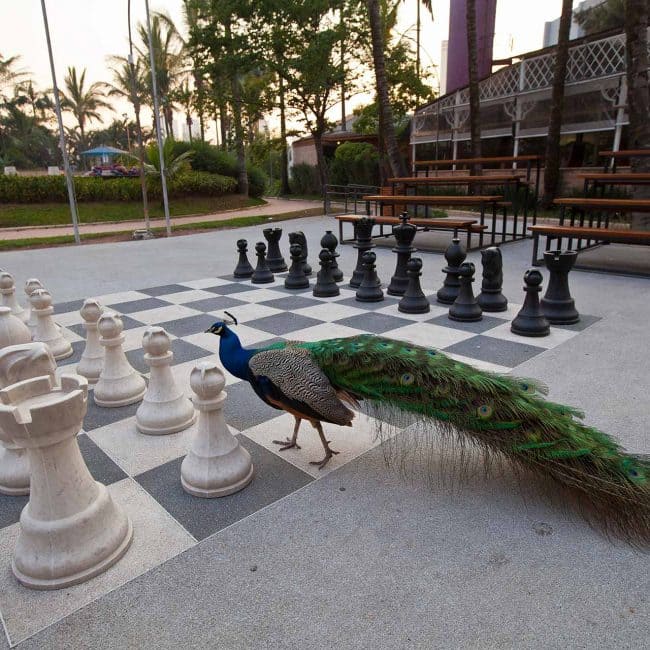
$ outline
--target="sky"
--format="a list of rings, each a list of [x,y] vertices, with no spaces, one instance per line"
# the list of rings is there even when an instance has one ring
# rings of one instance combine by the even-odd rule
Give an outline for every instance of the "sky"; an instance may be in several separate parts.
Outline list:
[[[127,17],[127,0],[46,0],[57,78],[61,87],[67,66],[75,65],[78,69],[87,68],[87,82],[111,81],[106,59],[111,54],[128,54]],[[0,53],[5,57],[21,55],[20,65],[30,71],[39,88],[52,87],[42,16],[41,0],[0,0]],[[562,0],[497,0],[494,58],[500,58],[537,49],[542,46],[544,22],[559,17]],[[433,0],[434,20],[423,10],[422,31],[423,63],[440,64],[441,41],[447,38],[450,0]],[[165,10],[179,27],[184,26],[181,0],[150,0],[150,10]],[[415,26],[416,0],[406,0],[402,6],[399,30],[404,31]],[[145,19],[144,0],[132,0],[132,25]],[[132,113],[125,103],[117,107],[116,117],[120,119],[123,112]],[[109,114],[106,121],[110,122],[113,116]]]

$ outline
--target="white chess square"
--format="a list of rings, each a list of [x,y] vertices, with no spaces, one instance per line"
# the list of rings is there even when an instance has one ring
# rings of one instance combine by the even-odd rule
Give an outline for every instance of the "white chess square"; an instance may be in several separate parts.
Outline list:
[[[323,323],[317,325],[291,332],[283,335],[286,339],[298,341],[310,342],[334,338],[355,336],[364,333],[363,331],[338,324],[334,326],[328,323]]]
[[[168,306],[133,313],[128,315],[132,318],[138,321],[153,325],[157,325],[162,323],[202,314],[203,312],[180,305],[170,305]]]
[[[215,278],[206,278],[179,283],[193,289],[204,289],[210,287],[224,286],[225,285],[230,284],[234,281],[213,277]],[[213,297],[214,297],[214,294],[209,294]]]
[[[484,336],[531,345],[548,349],[555,347],[575,337],[579,332],[572,330],[550,327],[550,335],[541,337],[528,337],[515,334],[510,330],[511,322],[506,322],[483,333]]]
[[[233,307],[230,310],[237,319],[238,323],[242,323],[255,320],[285,312],[283,310],[255,303],[247,303],[249,304],[240,305]],[[222,318],[224,314],[224,310],[216,310],[208,313],[215,316],[215,317]]]
[[[429,312],[420,314],[411,314],[399,312],[397,303],[374,311],[377,313],[381,313],[417,322],[424,322],[441,315],[448,313],[448,308],[435,304],[431,304]]]
[[[146,299],[152,298],[150,295],[137,291],[125,291],[95,297],[101,305],[105,306]]]
[[[176,304],[184,304],[208,298],[213,299],[216,294],[200,289],[192,289],[188,290],[166,295],[160,297],[164,301]]]
[[[237,293],[229,294],[228,297],[250,303],[258,303],[273,300],[273,299],[286,298],[287,296],[286,292],[275,291],[272,289],[261,288],[240,292],[242,293]]]
[[[428,323],[414,323],[383,333],[383,336],[413,343],[419,345],[432,348],[439,349],[446,347],[470,338],[477,335],[473,332],[469,332],[440,326]]]
[[[327,322],[331,322],[363,313],[366,310],[351,306],[331,302],[295,310],[293,313],[313,318]]]

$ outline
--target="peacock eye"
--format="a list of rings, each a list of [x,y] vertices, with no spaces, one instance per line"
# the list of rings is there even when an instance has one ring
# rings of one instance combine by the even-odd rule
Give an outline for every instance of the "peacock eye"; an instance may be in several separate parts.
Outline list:
[[[493,411],[492,407],[489,405],[480,405],[477,410],[477,414],[479,418],[486,419],[490,417],[492,415]]]
[[[407,386],[411,385],[414,383],[415,379],[414,375],[410,373],[405,373],[401,376],[400,381],[402,385]]]

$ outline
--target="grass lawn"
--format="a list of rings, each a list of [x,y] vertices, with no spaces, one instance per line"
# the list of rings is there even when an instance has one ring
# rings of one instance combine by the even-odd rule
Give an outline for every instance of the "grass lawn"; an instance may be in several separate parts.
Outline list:
[[[13,227],[70,224],[69,204],[65,203],[45,203],[43,204],[0,204],[0,227]],[[228,210],[266,204],[262,199],[249,198],[238,195],[227,195],[222,197],[183,197],[170,200],[170,216],[177,216],[213,213]],[[141,202],[87,202],[78,205],[79,218],[81,223],[141,220],[143,215]],[[159,199],[149,203],[150,215],[153,218],[165,216]]]

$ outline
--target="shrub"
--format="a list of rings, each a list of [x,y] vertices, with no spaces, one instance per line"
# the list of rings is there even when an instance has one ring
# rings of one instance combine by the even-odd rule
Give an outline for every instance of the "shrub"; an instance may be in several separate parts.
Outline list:
[[[39,176],[29,177],[0,175],[0,203],[25,203],[68,202],[66,182],[64,176]],[[91,177],[76,177],[74,182],[77,199],[81,202],[106,201],[138,201],[142,198],[139,178],[116,178],[106,179]],[[170,197],[191,195],[208,196],[218,196],[236,192],[236,180],[226,176],[191,171],[182,173],[167,183]],[[148,194],[151,199],[161,198],[161,187],[159,179],[148,179]]]
[[[379,155],[375,148],[370,143],[363,143],[345,142],[337,147],[330,167],[332,183],[344,185],[350,184],[371,185],[379,186]]]
[[[250,164],[247,167],[248,180],[249,184],[249,196],[258,198],[262,196],[266,189],[268,181],[266,174],[258,167]]]
[[[290,185],[292,193],[297,194],[308,195],[321,194],[321,189],[319,173],[317,167],[304,163],[294,165],[291,169]]]

